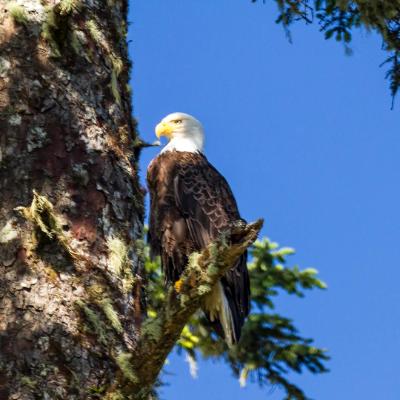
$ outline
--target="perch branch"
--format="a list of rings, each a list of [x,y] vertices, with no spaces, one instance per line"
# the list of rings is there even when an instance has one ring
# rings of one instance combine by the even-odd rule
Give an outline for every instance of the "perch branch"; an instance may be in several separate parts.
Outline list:
[[[204,297],[211,292],[214,285],[256,239],[263,224],[263,220],[259,220],[253,223],[236,226],[224,234],[200,253],[192,253],[188,265],[177,284],[169,287],[164,306],[158,313],[156,318],[148,318],[143,324],[135,354],[125,358],[125,367],[123,391],[130,398],[137,400],[147,400],[152,387],[164,364],[166,359],[179,337],[184,326],[195,311],[199,308]]]

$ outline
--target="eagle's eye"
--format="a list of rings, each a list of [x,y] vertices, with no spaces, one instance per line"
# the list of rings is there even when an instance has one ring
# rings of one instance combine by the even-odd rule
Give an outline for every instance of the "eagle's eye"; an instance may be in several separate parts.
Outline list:
[[[180,119],[176,120],[174,122],[176,125],[181,124],[182,124],[182,120]]]

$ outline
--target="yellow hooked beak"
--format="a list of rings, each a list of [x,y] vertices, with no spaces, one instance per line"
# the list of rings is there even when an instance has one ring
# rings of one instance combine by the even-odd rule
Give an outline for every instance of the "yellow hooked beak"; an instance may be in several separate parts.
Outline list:
[[[173,131],[173,127],[168,123],[164,122],[161,122],[156,126],[155,131],[157,138],[159,138],[162,136],[164,136],[168,138],[169,139],[171,139]]]

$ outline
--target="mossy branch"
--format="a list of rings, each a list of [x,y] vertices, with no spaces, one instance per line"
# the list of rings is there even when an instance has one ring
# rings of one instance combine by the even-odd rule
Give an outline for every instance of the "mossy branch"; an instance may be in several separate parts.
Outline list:
[[[186,269],[177,284],[170,287],[163,308],[159,310],[155,318],[150,318],[143,323],[141,334],[138,340],[136,354],[131,358],[130,369],[136,379],[131,379],[123,385],[123,390],[128,398],[139,400],[146,399],[164,364],[166,358],[179,338],[182,330],[192,315],[200,306],[205,296],[210,293],[214,285],[229,268],[233,265],[235,260],[255,241],[263,224],[262,219],[253,223],[236,226],[224,234],[200,253],[193,253]]]

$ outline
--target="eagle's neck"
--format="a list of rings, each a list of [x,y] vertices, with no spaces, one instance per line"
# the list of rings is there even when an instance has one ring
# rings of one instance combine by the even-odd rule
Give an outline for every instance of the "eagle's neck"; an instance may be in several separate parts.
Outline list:
[[[202,131],[196,131],[189,134],[184,133],[174,135],[174,136],[169,142],[162,150],[161,153],[169,151],[189,152],[196,153],[203,153],[204,137]]]

